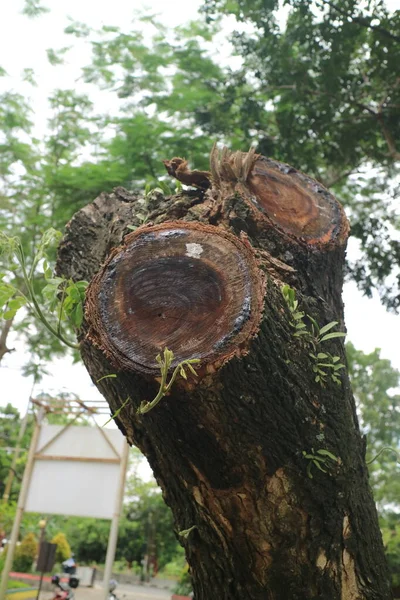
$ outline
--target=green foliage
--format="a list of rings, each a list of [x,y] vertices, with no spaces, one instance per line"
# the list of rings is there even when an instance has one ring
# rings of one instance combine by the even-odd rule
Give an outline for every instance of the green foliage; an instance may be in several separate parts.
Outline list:
[[[349,342],[346,344],[349,372],[360,418],[361,428],[367,438],[366,458],[375,499],[377,503],[387,558],[394,586],[400,586],[400,468],[398,457],[400,450],[400,396],[398,392],[400,385],[400,372],[391,365],[389,360],[381,358],[379,348],[368,354],[358,350]],[[381,451],[388,446],[393,450],[386,452]]]
[[[80,327],[83,317],[83,304],[88,283],[84,281],[75,282],[61,278],[52,278],[52,270],[48,263],[48,247],[54,245],[61,237],[62,233],[50,227],[42,236],[29,266],[25,256],[22,241],[17,237],[12,237],[0,232],[0,254],[12,274],[19,268],[21,272],[20,276],[23,283],[23,291],[11,283],[3,280],[6,275],[0,275],[0,314],[5,319],[13,319],[20,308],[27,305],[35,316],[46,328],[50,332],[63,343],[72,348],[78,348],[78,346],[67,339],[62,329],[62,321],[68,321],[76,330]],[[42,296],[47,303],[49,312],[57,312],[57,324],[52,324],[42,309],[41,302],[36,291],[34,278],[38,264],[42,263],[43,274],[47,285],[41,290]]]
[[[367,436],[367,449],[366,458],[369,463],[370,478],[375,498],[382,513],[389,504],[399,507],[400,489],[400,467],[395,453],[391,452],[380,453],[383,448],[389,447],[399,454],[400,448],[400,396],[398,392],[400,385],[400,372],[392,366],[389,360],[381,358],[379,348],[368,354],[355,349],[351,343],[347,343],[346,347],[347,353],[349,373],[360,417],[362,430]],[[374,461],[370,462],[375,457]]]
[[[64,47],[56,51],[52,49],[49,49],[46,51],[48,60],[52,66],[55,66],[60,65],[64,63],[64,56],[68,51],[71,48],[67,47]]]
[[[282,294],[286,302],[291,315],[291,324],[295,331],[293,335],[296,337],[301,337],[312,347],[313,351],[308,354],[313,360],[313,370],[315,374],[315,381],[324,387],[329,377],[337,384],[342,385],[337,373],[346,366],[340,362],[340,356],[335,356],[328,352],[320,352],[319,349],[321,344],[326,341],[337,338],[344,337],[346,334],[342,332],[330,332],[339,322],[335,321],[331,322],[320,328],[315,319],[298,309],[298,301],[295,295],[295,290],[288,285],[282,286]],[[307,328],[304,318],[308,319],[311,326]]]
[[[16,549],[14,558],[13,567],[17,572],[31,572],[33,562],[37,555],[38,548],[38,544],[36,536],[32,533],[28,533],[22,540]]]
[[[116,418],[131,399],[129,395],[124,402],[122,404],[115,412],[111,417],[111,418],[104,423],[103,427],[105,427],[108,423]]]
[[[153,409],[170,390],[178,374],[186,380],[187,378],[186,368],[190,371],[193,376],[197,376],[196,372],[192,365],[200,362],[200,359],[190,359],[182,361],[176,365],[167,384],[167,379],[169,371],[172,366],[174,359],[174,353],[166,347],[164,350],[164,356],[157,355],[156,360],[159,365],[161,373],[161,381],[159,390],[155,398],[151,402],[143,401],[137,411],[140,415],[146,413]]]
[[[30,586],[22,581],[9,579],[7,583],[7,587],[8,589],[12,589],[25,588]]]
[[[73,90],[54,90],[49,99],[48,135],[39,142],[31,133],[31,108],[26,100],[11,91],[0,96],[0,129],[3,135],[0,145],[0,228],[10,236],[19,235],[26,257],[30,257],[41,233],[52,225],[60,229],[76,210],[117,185],[128,187],[165,187],[162,159],[175,155],[185,155],[197,168],[207,168],[210,147],[215,138],[237,149],[258,141],[258,151],[289,162],[333,186],[350,211],[353,235],[359,239],[364,256],[351,266],[352,275],[368,294],[376,285],[387,306],[397,307],[397,282],[387,285],[387,277],[400,262],[400,248],[395,231],[399,223],[389,196],[396,198],[395,162],[387,140],[398,138],[398,50],[392,35],[398,25],[398,14],[389,15],[384,3],[372,2],[368,14],[353,2],[337,0],[335,9],[324,2],[324,8],[316,11],[314,3],[288,1],[289,15],[286,25],[277,25],[278,2],[234,0],[228,3],[208,1],[208,24],[198,21],[169,32],[153,18],[143,19],[134,31],[105,26],[97,31],[82,23],[71,21],[65,29],[67,34],[86,39],[92,50],[92,62],[83,68],[82,79],[118,96],[120,109],[112,116],[98,115],[88,97]],[[23,318],[14,322],[13,329],[24,339],[33,358],[26,371],[40,373],[47,358],[65,352],[65,347],[37,321],[35,333],[25,334],[33,315],[29,307]],[[212,11],[231,14],[248,25],[249,31],[231,35],[237,66],[225,67],[214,57],[212,47],[219,25],[210,16]],[[61,61],[67,50],[66,46],[49,52],[54,64]],[[44,10],[37,0],[26,2],[27,11],[37,15]],[[359,24],[356,18],[380,21],[379,29]],[[33,83],[33,73],[27,68],[22,76]],[[19,289],[20,282],[7,281]]]
[[[22,72],[22,80],[27,82],[31,84],[32,86],[36,87],[37,85],[35,78],[35,74],[33,69],[31,68],[24,68]]]
[[[351,275],[367,295],[377,288],[386,306],[397,309],[400,305],[400,245],[398,239],[399,224],[396,206],[400,152],[398,141],[400,137],[400,10],[389,11],[389,3],[379,0],[361,3],[356,0],[287,0],[284,4],[288,15],[282,16],[282,3],[277,0],[205,0],[203,9],[212,24],[227,15],[237,23],[230,39],[239,65],[234,69],[226,69],[210,102],[198,104],[196,121],[207,133],[237,141],[239,147],[248,147],[250,142],[258,141],[257,152],[294,165],[333,189],[351,214],[352,234],[359,242],[363,255],[349,266]],[[390,284],[386,279],[392,273]]]
[[[381,527],[386,556],[392,578],[392,586],[398,589],[400,585],[400,522],[399,515],[393,512],[381,520]]]
[[[41,4],[40,0],[25,0],[24,9],[23,7],[22,13],[27,16],[31,18],[36,17],[49,12],[49,9]]]
[[[310,454],[304,451],[302,453],[305,459],[309,461],[307,465],[307,474],[310,479],[314,478],[313,477],[312,468],[315,467],[319,470],[324,473],[328,473],[331,468],[332,470],[333,463],[340,464],[340,459],[327,450],[325,449],[319,449],[315,451],[312,447]]]
[[[110,522],[104,519],[84,518],[75,517],[71,518],[63,519],[62,529],[68,537],[69,543],[74,554],[75,559],[82,564],[104,563],[107,549],[107,545],[110,527]]]
[[[0,407],[0,498],[3,496],[7,479],[9,474],[9,469],[11,465],[14,451],[21,426],[21,419],[18,410],[9,403],[5,406]],[[25,433],[21,441],[21,451],[16,466],[16,470],[10,497],[11,501],[17,500],[26,458],[26,453],[32,431],[33,420],[29,419]],[[7,532],[10,528],[14,517],[14,510],[11,505],[0,504],[0,529],[4,527]]]
[[[71,549],[66,537],[64,533],[59,532],[51,539],[51,543],[55,544],[57,545],[56,552],[56,562],[61,563],[70,558],[71,556]]]
[[[189,528],[182,530],[178,532],[178,535],[184,539],[187,539],[192,531],[196,530],[198,526],[194,525]]]
[[[187,564],[186,567],[182,570],[180,579],[177,585],[174,587],[173,592],[180,595],[187,595],[192,592],[192,587],[191,580]]]

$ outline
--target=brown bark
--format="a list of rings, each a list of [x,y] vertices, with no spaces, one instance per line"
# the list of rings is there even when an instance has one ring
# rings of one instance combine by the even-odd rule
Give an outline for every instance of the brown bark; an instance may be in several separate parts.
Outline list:
[[[13,349],[8,348],[7,345],[7,339],[11,329],[13,321],[13,319],[11,319],[3,321],[2,327],[0,331],[0,363],[5,354],[6,354],[13,351]]]
[[[341,386],[328,379],[325,388],[316,382],[307,342],[295,336],[281,288],[286,282],[295,288],[300,306],[322,326],[336,319],[343,328],[342,273],[348,225],[340,204],[319,184],[290,167],[251,153],[217,154],[214,149],[209,176],[211,188],[168,198],[155,194],[148,199],[149,225],[130,233],[127,225],[138,225],[135,215],[140,197],[121,190],[102,196],[73,217],[59,252],[58,271],[70,277],[91,279],[84,326],[80,336],[83,359],[94,382],[106,374],[117,373],[117,378],[104,379],[96,384],[108,400],[112,413],[130,398],[115,420],[128,439],[145,453],[174,515],[177,532],[191,529],[187,536],[180,535],[191,569],[196,600],[316,600],[388,599],[391,595],[377,515],[368,482],[365,454],[347,374],[339,370]],[[153,399],[159,387],[155,354],[166,345],[181,359],[200,357],[199,378],[178,379],[168,395],[148,414],[137,414],[141,401]],[[326,450],[339,458],[323,471],[312,469],[303,454]],[[345,360],[342,340],[333,339],[323,348]]]

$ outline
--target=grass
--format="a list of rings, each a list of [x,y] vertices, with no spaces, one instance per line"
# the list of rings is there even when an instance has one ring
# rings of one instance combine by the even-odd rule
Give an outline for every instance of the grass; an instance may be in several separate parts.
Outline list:
[[[13,589],[30,587],[29,585],[21,581],[17,580],[8,580],[8,589]]]

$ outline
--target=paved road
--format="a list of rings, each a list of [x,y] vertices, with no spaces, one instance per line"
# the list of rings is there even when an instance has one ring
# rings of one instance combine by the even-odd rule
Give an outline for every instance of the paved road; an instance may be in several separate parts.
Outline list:
[[[120,584],[116,590],[118,600],[170,600],[171,596],[171,591],[163,589],[132,585],[124,585]],[[103,591],[101,587],[87,588],[78,588],[75,592],[75,600],[103,600]],[[55,596],[50,592],[42,592],[40,596],[40,600],[50,600]]]

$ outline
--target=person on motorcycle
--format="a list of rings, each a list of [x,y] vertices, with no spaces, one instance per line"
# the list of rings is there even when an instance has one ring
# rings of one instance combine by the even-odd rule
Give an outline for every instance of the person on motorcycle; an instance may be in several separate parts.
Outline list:
[[[72,553],[70,558],[65,561],[62,564],[64,574],[65,573],[67,573],[72,575],[76,573],[76,563],[74,559],[74,554]]]

